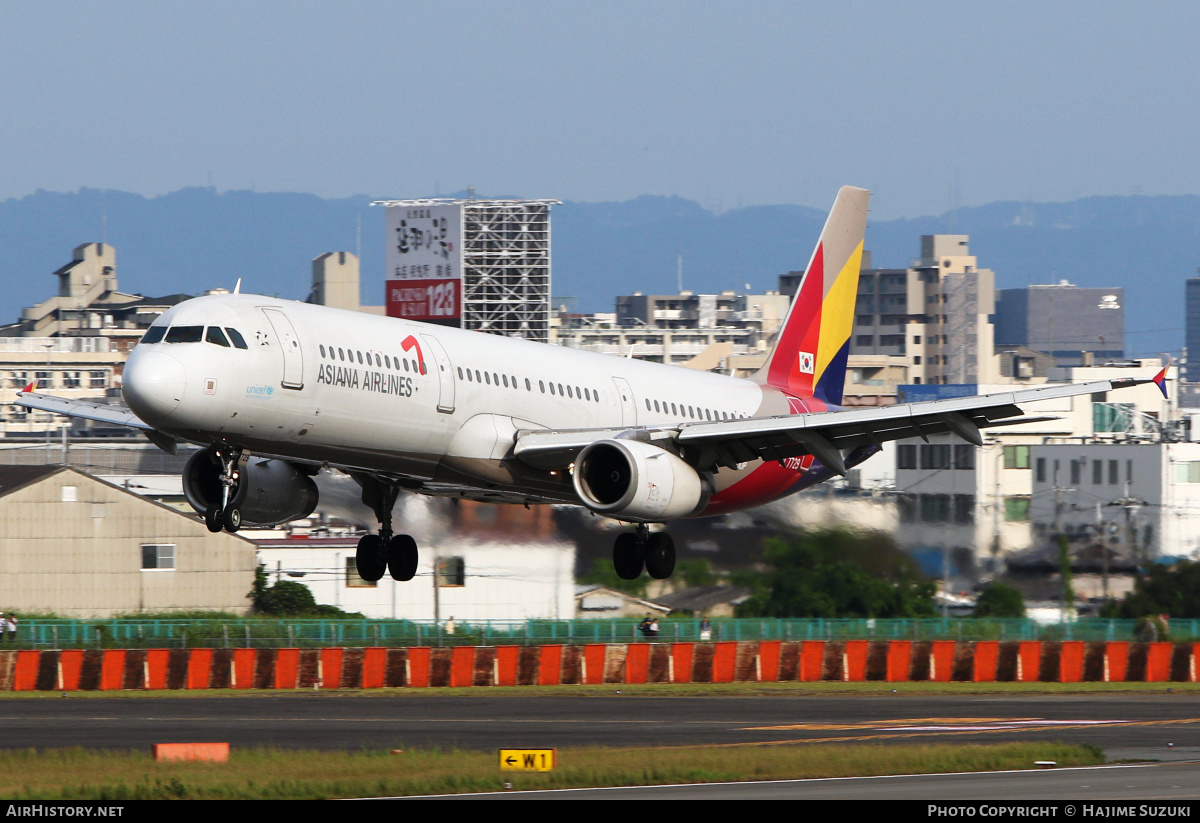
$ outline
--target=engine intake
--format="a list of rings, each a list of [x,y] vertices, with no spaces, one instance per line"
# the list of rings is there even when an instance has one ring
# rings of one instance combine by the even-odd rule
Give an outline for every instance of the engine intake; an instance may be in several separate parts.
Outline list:
[[[647,522],[662,522],[693,514],[706,506],[710,494],[708,485],[694,469],[674,454],[651,444],[634,440],[606,440],[592,443],[581,452],[576,460],[573,479],[575,490],[585,505],[593,511],[620,519]]]
[[[306,517],[316,508],[319,497],[316,485],[310,476],[294,465],[283,460],[264,458],[251,458],[239,471],[239,478],[231,501],[240,511],[244,525],[271,526]],[[204,514],[210,505],[221,502],[220,470],[205,449],[193,455],[186,464],[183,476],[183,490],[188,503],[199,513]]]

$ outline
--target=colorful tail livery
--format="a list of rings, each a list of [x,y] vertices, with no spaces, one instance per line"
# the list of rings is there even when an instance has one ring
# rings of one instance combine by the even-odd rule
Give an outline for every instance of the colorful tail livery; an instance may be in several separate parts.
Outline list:
[[[841,188],[824,227],[772,353],[754,379],[800,397],[813,397],[829,405],[839,405],[842,397],[850,338],[852,331],[868,208],[869,190],[847,186]]]

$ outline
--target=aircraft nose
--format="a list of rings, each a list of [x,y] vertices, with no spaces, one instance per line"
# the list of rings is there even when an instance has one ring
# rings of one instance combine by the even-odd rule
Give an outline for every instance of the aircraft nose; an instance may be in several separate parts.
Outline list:
[[[185,370],[183,364],[169,354],[154,351],[138,352],[132,353],[124,369],[122,394],[128,407],[144,421],[153,425],[156,419],[165,417],[175,410],[183,398],[185,387]]]

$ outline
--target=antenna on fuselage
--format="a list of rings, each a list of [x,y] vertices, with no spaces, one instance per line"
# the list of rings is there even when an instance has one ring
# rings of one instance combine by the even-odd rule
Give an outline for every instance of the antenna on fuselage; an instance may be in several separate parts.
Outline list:
[[[240,294],[240,289],[242,280],[239,276],[236,283],[232,294]]]

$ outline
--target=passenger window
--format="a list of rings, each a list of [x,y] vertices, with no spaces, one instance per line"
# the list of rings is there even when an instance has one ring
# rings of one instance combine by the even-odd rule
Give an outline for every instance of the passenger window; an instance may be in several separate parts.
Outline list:
[[[356,353],[358,362],[360,365],[363,364],[363,356],[361,351],[357,351]]]
[[[516,377],[512,375],[511,380],[511,386],[514,390],[518,388],[518,382]]]
[[[648,411],[652,410],[651,409],[651,403],[649,399],[648,398],[645,400],[645,404]]]
[[[550,391],[551,395],[555,395],[556,394],[555,389],[555,385],[554,383],[550,383]]]
[[[460,380],[464,379],[462,367],[457,367],[457,372],[459,380]]]
[[[569,384],[566,388],[567,388],[567,396],[570,398],[574,399],[574,395],[572,393],[572,388]]]
[[[343,349],[339,348],[337,349],[338,353],[339,359],[343,361],[345,360],[344,351]]]
[[[675,403],[671,403],[671,407],[670,405],[672,415],[674,415],[678,416],[678,412]]]
[[[491,385],[491,377],[489,373],[485,372],[484,371],[484,375],[485,381],[487,385]]]
[[[168,331],[165,337],[166,343],[194,343],[202,340],[204,326],[173,326]]]
[[[526,390],[531,392],[531,382],[529,378],[526,378],[525,381]]]
[[[546,392],[545,384],[544,381],[539,380],[539,386],[542,394]]]
[[[230,345],[220,327],[207,327],[205,338],[206,342],[218,345],[224,347],[228,347]]]
[[[377,353],[374,355],[375,363],[377,368],[382,368],[382,362],[380,357]]]
[[[152,325],[148,329],[140,342],[143,344],[151,344],[160,342],[163,338],[167,330],[167,326],[162,325],[156,326]]]
[[[503,379],[503,383],[504,387],[508,388],[508,379],[507,375],[503,375],[502,377]]]
[[[561,397],[564,393],[564,392],[562,384],[557,384],[559,394]]]
[[[384,357],[384,363],[386,368],[391,369],[392,367],[390,356],[385,354]],[[459,372],[461,379],[461,368]]]
[[[319,347],[320,353],[323,360],[326,356],[326,350],[323,344],[320,344]]]
[[[660,412],[660,405],[658,400],[657,399],[653,401],[654,409],[655,412]]]

